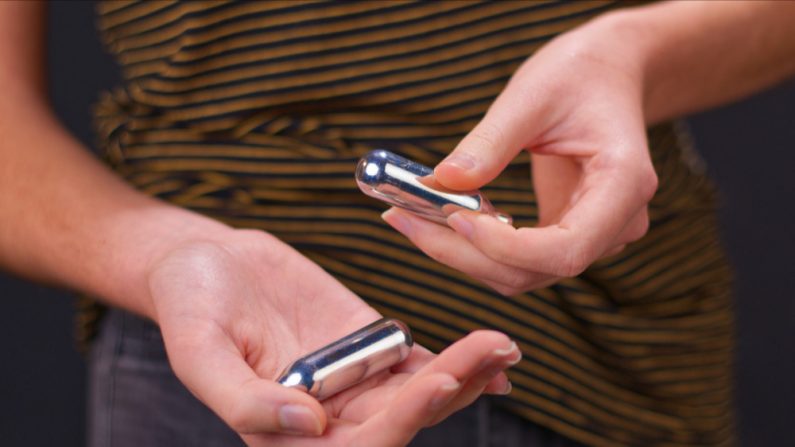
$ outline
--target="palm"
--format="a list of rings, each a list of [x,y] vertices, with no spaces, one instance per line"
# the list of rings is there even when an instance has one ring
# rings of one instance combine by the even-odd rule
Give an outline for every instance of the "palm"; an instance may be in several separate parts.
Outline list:
[[[257,375],[242,381],[262,378],[273,380],[292,361],[377,319],[380,315],[319,267],[276,239],[257,232],[239,231],[222,243],[199,243],[176,251],[159,263],[150,276],[150,284],[166,346],[175,371],[194,393],[223,417],[223,411],[202,393],[203,381],[190,369],[213,366],[206,358],[211,357],[218,363],[246,362],[236,371],[247,368]],[[322,438],[301,438],[307,442],[327,441],[332,445],[346,445],[367,432],[368,423],[392,407],[404,386],[434,355],[420,347],[415,347],[410,357],[397,369],[382,372],[364,382],[325,401],[323,405],[329,425]],[[297,438],[263,433],[259,430],[243,430],[246,443],[253,445],[296,444]],[[486,382],[478,385],[477,393],[466,397],[467,402],[458,402],[458,407],[474,399],[495,375],[491,374]],[[464,378],[477,372],[470,369]]]

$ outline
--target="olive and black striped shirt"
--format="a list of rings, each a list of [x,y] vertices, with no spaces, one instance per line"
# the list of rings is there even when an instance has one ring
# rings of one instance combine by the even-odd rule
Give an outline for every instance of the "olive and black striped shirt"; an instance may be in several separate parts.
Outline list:
[[[588,445],[696,446],[734,443],[731,366],[733,343],[730,274],[716,231],[714,193],[689,146],[685,134],[669,123],[649,130],[648,138],[661,187],[650,204],[651,227],[647,235],[618,255],[597,263],[577,278],[563,280],[555,286],[507,298],[425,256],[379,219],[385,206],[359,192],[352,177],[356,160],[372,148],[386,148],[432,167],[441,160],[476,123],[520,63],[551,38],[617,5],[603,1],[555,2],[322,2],[272,1],[248,2],[102,2],[98,9],[102,38],[122,66],[125,84],[102,98],[95,112],[102,147],[111,166],[142,192],[238,226],[264,229],[293,245],[384,314],[405,320],[414,330],[419,343],[438,350],[476,328],[496,328],[516,339],[525,357],[509,374],[515,387],[504,403],[516,414]],[[529,158],[523,155],[484,191],[522,227],[537,221],[537,205],[528,168]]]

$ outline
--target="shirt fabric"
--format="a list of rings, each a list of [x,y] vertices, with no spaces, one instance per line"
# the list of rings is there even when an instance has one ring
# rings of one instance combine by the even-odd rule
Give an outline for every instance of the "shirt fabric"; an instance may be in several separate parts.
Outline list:
[[[660,186],[649,207],[651,225],[647,235],[615,256],[597,262],[584,273],[548,288],[506,297],[456,271],[429,259],[379,218],[386,206],[360,193],[352,176],[357,159],[374,148],[385,148],[429,166],[437,164],[473,128],[519,64],[550,39],[616,6],[613,2],[252,2],[132,2],[102,2],[98,8],[102,38],[123,69],[124,85],[103,96],[96,109],[97,130],[109,165],[140,191],[236,226],[266,230],[303,252],[382,313],[407,322],[421,345],[438,351],[476,328],[495,328],[516,340],[525,358],[507,373],[515,386],[506,403],[514,414],[588,445],[696,446],[733,444],[732,385],[733,324],[729,270],[716,228],[714,192],[681,129],[670,122],[648,130],[649,145]],[[483,191],[497,207],[513,216],[517,227],[536,224],[538,213],[527,157],[524,153]]]

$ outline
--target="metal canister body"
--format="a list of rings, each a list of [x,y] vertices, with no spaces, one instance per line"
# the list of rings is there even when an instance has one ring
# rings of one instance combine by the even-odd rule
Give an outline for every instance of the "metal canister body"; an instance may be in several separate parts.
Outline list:
[[[363,157],[359,162],[356,169],[356,180],[360,189],[366,194],[395,206],[409,210],[427,219],[444,224],[449,215],[460,210],[468,210],[491,215],[506,223],[511,223],[512,219],[509,215],[497,211],[488,199],[478,191],[463,192],[446,189],[437,183],[430,177],[433,173],[433,169],[385,150],[374,150]]]
[[[366,379],[378,372],[388,368],[404,360],[410,353],[413,342],[408,326],[398,320],[385,318],[377,321],[322,348],[297,360],[287,367],[277,380],[282,385],[300,389],[321,400],[325,399]]]

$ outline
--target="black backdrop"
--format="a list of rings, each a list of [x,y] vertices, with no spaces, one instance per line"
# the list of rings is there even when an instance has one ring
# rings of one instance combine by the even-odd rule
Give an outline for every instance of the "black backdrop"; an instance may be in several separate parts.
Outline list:
[[[795,263],[791,256],[795,246],[795,170],[795,86],[794,82],[746,101],[689,118],[697,146],[723,193],[722,216],[723,235],[737,273],[736,302],[738,321],[737,391],[741,440],[748,446],[795,446],[795,296]],[[0,444],[10,446],[79,446],[85,444],[85,366],[73,343],[73,298],[67,293],[39,286],[0,274],[0,400]],[[90,147],[94,141],[90,123],[90,107],[101,90],[111,88],[118,80],[117,67],[100,46],[94,25],[93,2],[53,2],[50,6],[49,53],[50,89],[55,110],[67,127]]]

